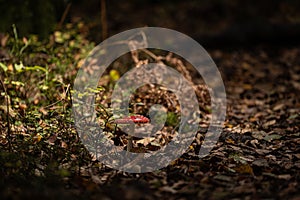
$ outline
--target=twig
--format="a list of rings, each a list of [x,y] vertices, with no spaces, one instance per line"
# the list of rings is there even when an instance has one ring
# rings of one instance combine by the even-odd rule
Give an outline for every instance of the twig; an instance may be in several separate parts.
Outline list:
[[[147,49],[139,49],[142,51],[147,54],[151,57],[156,61],[160,61],[163,59],[159,56],[157,56],[153,53]]]
[[[102,40],[105,40],[108,36],[107,24],[106,9],[106,4],[105,0],[101,0],[101,16],[102,32]]]
[[[66,90],[64,91],[63,102],[64,102],[63,106],[63,110],[64,114],[66,110],[65,104],[68,103],[68,97],[67,99],[68,95],[70,86],[70,84],[68,84]]]
[[[69,12],[71,5],[71,3],[68,3],[65,10],[64,11],[64,12],[58,25],[57,26],[57,30],[60,30],[67,16],[67,15]]]
[[[69,92],[70,84],[68,84],[67,87],[66,91],[64,93],[63,98],[51,104],[44,107],[45,108],[49,108],[63,101],[64,103],[67,98],[67,96]],[[65,112],[64,104],[63,107],[63,108]]]
[[[49,108],[63,101],[64,101],[64,99],[60,99],[62,100],[59,100],[51,104],[44,107],[45,108]]]

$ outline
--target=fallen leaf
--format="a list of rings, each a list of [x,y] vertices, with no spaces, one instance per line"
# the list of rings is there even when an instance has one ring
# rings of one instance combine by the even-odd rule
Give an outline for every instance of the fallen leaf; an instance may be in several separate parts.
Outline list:
[[[267,134],[265,131],[253,131],[252,136],[255,138],[260,140],[264,138]]]
[[[142,144],[142,145],[146,146],[150,143],[155,140],[155,138],[147,137],[146,138],[138,140],[136,143],[138,144]]]
[[[277,111],[282,109],[285,105],[284,103],[281,103],[276,105],[273,107],[274,112],[275,111]]]
[[[163,186],[160,190],[164,192],[168,192],[173,194],[177,193],[177,191],[171,187],[169,186]]]
[[[233,169],[236,171],[243,174],[252,174],[252,175],[254,174],[253,171],[252,167],[248,164],[241,164],[241,165]]]
[[[278,175],[279,180],[280,179],[289,180],[291,179],[291,175],[289,174],[282,174]]]
[[[277,122],[276,121],[274,118],[273,120],[267,121],[267,122],[263,124],[263,127],[267,128],[268,127],[273,125]]]
[[[11,107],[10,105],[8,111],[9,111],[9,115],[12,117],[15,117],[17,114]],[[5,105],[0,105],[0,110],[3,110],[6,115],[7,113],[7,106]]]
[[[33,136],[33,143],[37,143],[41,141],[40,140],[42,139],[42,136],[39,134],[35,134],[37,135]]]
[[[276,134],[272,134],[270,135],[266,135],[263,139],[267,141],[277,140],[281,138],[283,136]]]
[[[258,159],[254,161],[253,160],[252,165],[254,165],[260,167],[268,167],[269,165],[267,161],[268,160],[262,159]]]
[[[215,176],[214,175],[214,179],[215,179],[227,182],[231,182],[232,181],[232,177],[220,174],[219,174]]]

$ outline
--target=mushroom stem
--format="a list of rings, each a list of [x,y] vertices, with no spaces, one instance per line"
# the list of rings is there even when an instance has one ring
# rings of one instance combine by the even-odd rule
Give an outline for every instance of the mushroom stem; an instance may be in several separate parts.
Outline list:
[[[128,135],[128,139],[127,137],[128,141],[127,146],[127,151],[130,152],[133,146],[133,140],[132,136]]]
[[[129,130],[127,138],[128,143],[127,141],[127,152],[130,152],[133,147],[133,136],[129,134],[132,134],[134,132],[134,128],[135,130],[134,124],[130,124],[129,126]]]

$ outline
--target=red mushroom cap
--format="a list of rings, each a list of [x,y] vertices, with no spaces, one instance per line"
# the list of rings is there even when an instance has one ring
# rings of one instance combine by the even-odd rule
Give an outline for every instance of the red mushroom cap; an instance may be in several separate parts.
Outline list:
[[[133,115],[135,116],[130,116],[114,120],[114,123],[119,124],[128,124],[132,122],[135,123],[148,123],[150,120],[148,118],[141,115]]]

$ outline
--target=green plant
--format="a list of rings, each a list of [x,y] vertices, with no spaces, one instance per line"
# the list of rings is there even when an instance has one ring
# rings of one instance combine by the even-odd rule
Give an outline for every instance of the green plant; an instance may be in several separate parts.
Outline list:
[[[4,110],[4,115],[0,115],[0,126],[5,128],[0,130],[1,153],[0,158],[0,163],[3,168],[1,176],[5,180],[13,176],[59,176],[63,177],[78,173],[80,166],[85,165],[91,158],[88,153],[80,143],[76,132],[71,114],[71,94],[72,82],[81,63],[89,51],[93,48],[94,44],[87,41],[77,30],[84,24],[80,23],[76,25],[68,25],[64,32],[60,32],[63,40],[59,39],[59,34],[55,33],[51,36],[49,40],[40,40],[35,36],[31,36],[19,38],[16,26],[13,26],[13,35],[8,35],[7,40],[3,45],[3,50],[8,52],[9,57],[0,61],[0,73],[1,77],[0,96],[0,113]],[[22,167],[18,164],[22,162]]]

